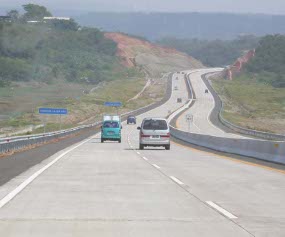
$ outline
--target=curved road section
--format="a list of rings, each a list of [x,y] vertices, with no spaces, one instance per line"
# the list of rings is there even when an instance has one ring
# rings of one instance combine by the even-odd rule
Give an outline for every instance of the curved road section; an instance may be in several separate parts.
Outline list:
[[[285,232],[285,172],[243,162],[239,162],[232,159],[182,146],[173,142],[170,151],[158,148],[152,149],[138,150],[138,139],[139,133],[135,126],[124,124],[122,132],[123,139],[121,144],[113,142],[100,143],[100,133],[93,136],[56,154],[7,183],[0,188],[0,236],[42,237],[81,236],[96,236],[105,237],[114,236],[137,237],[148,236],[179,237],[200,236],[206,237],[235,236],[241,237],[258,236],[266,236],[283,237]],[[173,111],[182,105],[176,101],[185,85],[176,80],[176,73],[173,77],[173,92],[171,98],[163,105],[136,118],[139,124],[144,117],[168,116],[169,111]]]
[[[192,89],[195,93],[195,103],[178,118],[176,124],[177,128],[184,131],[188,131],[194,133],[208,135],[221,137],[236,138],[243,138],[242,136],[231,133],[227,133],[213,124],[210,120],[210,116],[215,106],[215,101],[213,96],[210,91],[205,84],[202,79],[202,75],[212,72],[218,72],[223,69],[217,68],[215,69],[207,69],[191,71],[186,71],[188,79],[186,79],[191,81]],[[187,116],[192,116],[192,121],[187,120]],[[205,93],[206,88],[208,91],[208,93]]]

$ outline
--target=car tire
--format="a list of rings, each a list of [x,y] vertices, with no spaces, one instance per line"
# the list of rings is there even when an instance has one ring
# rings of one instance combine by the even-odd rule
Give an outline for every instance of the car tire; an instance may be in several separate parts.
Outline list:
[[[144,145],[140,144],[139,147],[140,150],[143,150],[144,149]]]
[[[166,150],[170,150],[170,145],[166,145],[165,148]]]
[[[104,143],[104,139],[101,138],[101,143]]]
[[[121,143],[121,139],[119,139],[118,142]]]

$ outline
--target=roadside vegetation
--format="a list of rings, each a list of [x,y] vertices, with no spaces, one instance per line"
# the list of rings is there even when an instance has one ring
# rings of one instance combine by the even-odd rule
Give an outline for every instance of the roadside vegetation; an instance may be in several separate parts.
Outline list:
[[[283,135],[285,132],[285,68],[285,36],[279,35],[272,35],[262,38],[256,50],[256,55],[245,67],[242,73],[236,77],[231,81],[226,81],[222,79],[214,81],[214,86],[222,98],[225,103],[224,117],[228,120],[234,123],[248,128],[278,133]]]
[[[102,107],[104,100],[113,99],[124,101],[133,97],[142,89],[145,83],[144,73],[134,68],[126,68],[120,63],[120,59],[116,56],[117,44],[112,40],[105,38],[103,32],[95,28],[80,27],[73,19],[65,20],[54,19],[49,21],[42,18],[53,15],[44,7],[32,4],[23,5],[25,13],[21,15],[18,11],[12,10],[6,14],[10,17],[10,21],[0,23],[0,133],[5,131],[5,126],[12,130],[31,124],[42,124],[43,120],[37,113],[37,108],[41,106],[65,107],[69,109],[70,113],[64,121],[66,127],[74,126],[81,121],[105,111]],[[51,116],[48,121],[51,130],[58,128],[57,119]],[[108,96],[113,93],[115,97]]]

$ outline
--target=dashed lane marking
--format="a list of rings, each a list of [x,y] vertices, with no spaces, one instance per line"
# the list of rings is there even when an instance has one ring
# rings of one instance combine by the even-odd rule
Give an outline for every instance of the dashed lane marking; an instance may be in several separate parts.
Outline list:
[[[160,169],[161,169],[161,167],[155,164],[152,164],[155,168]]]
[[[236,219],[239,217],[237,217],[221,207],[214,203],[215,202],[210,201],[206,201],[207,204],[222,214],[230,219]]]
[[[170,176],[170,177],[172,180],[180,185],[184,185],[184,183],[175,177],[174,176]]]

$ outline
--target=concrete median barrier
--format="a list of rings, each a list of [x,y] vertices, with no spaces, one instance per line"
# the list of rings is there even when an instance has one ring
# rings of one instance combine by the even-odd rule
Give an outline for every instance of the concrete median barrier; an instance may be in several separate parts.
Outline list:
[[[248,139],[225,138],[199,134],[190,133],[171,127],[171,135],[175,138],[179,140],[192,144],[212,149],[218,151],[250,157],[277,163],[285,164],[285,142],[277,142],[260,140]]]

